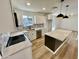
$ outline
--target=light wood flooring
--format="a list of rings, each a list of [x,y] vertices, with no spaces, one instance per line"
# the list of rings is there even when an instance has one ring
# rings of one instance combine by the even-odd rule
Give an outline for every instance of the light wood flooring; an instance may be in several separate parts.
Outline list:
[[[32,52],[33,58],[34,59],[77,59],[77,54],[78,56],[77,51],[78,53],[77,48],[78,50],[77,45],[77,39],[76,41],[77,37],[77,33],[75,32],[73,32],[71,41],[65,45],[62,51],[57,55],[52,54],[50,51],[45,48],[44,43],[44,38],[36,39],[33,41],[32,42],[33,46],[32,48],[33,54]]]

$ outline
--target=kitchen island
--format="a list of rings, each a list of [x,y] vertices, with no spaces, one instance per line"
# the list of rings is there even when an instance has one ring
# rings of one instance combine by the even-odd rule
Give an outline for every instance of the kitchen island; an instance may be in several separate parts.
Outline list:
[[[56,30],[51,32],[45,33],[45,47],[54,54],[55,54],[62,48],[60,47],[64,47],[62,46],[67,42],[70,35],[72,31],[60,29],[58,29]]]

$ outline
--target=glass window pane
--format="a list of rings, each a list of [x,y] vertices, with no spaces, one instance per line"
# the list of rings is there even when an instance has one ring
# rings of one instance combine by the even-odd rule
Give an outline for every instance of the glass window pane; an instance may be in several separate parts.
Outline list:
[[[33,17],[31,16],[23,16],[23,25],[24,27],[31,26],[33,25],[33,21],[32,23]]]

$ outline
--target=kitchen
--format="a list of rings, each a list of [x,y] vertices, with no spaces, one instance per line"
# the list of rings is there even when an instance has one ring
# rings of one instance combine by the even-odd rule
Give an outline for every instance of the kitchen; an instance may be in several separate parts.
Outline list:
[[[1,1],[0,6],[1,7],[1,11],[0,12],[1,14],[0,14],[0,18],[1,20],[0,20],[0,32],[2,36],[2,34],[4,34],[3,36],[6,36],[5,34],[7,33],[10,33],[9,37],[10,36],[9,40],[11,40],[10,38],[13,38],[14,39],[15,35],[18,35],[18,37],[20,37],[20,34],[22,38],[24,39],[25,36],[26,40],[28,40],[28,44],[29,44],[29,46],[27,46],[27,43],[26,43],[26,46],[25,46],[25,44],[21,42],[21,44],[18,43],[18,44],[16,43],[15,44],[13,43],[14,44],[7,49],[6,47],[5,52],[3,50],[2,55],[5,55],[2,57],[2,59],[12,59],[12,57],[13,57],[13,59],[18,59],[19,58],[19,59],[24,59],[24,57],[27,59],[28,58],[28,59],[31,59],[32,58],[32,59],[51,59],[54,58],[54,59],[57,59],[58,58],[58,59],[61,59],[62,54],[63,54],[63,57],[62,58],[64,58],[64,59],[66,58],[66,59],[69,59],[70,58],[70,59],[73,59],[74,58],[74,59],[77,59],[77,49],[78,47],[77,47],[77,34],[78,34],[78,29],[77,28],[78,28],[78,12],[77,12],[78,10],[77,10],[78,5],[77,5],[77,0],[75,1],[73,0],[68,1],[68,0],[50,0],[50,1],[47,0],[46,1],[44,0],[42,1],[42,0],[38,1],[36,0],[31,1],[31,0],[12,0],[10,1],[10,0],[4,1],[5,0]],[[64,18],[64,17],[63,18],[60,16],[60,17],[56,17],[57,15],[62,14],[65,16],[65,15],[68,16],[68,18]],[[69,54],[71,57],[68,57],[67,53],[68,54],[68,51],[71,52],[69,49],[71,48],[73,52],[72,52],[72,54]],[[28,47],[30,48],[28,50],[30,51],[28,53],[27,52],[25,54],[23,54],[24,51],[26,51]],[[69,38],[69,39],[74,38],[72,40],[69,40],[70,41],[66,40],[66,38]],[[64,45],[68,44],[67,47],[63,48]],[[9,51],[9,50],[12,50],[12,48],[16,51],[13,52],[12,51]],[[20,48],[20,45],[23,45],[23,47],[22,48]],[[16,32],[19,32],[19,34],[15,34]],[[21,39],[19,38],[18,40],[20,42]],[[60,53],[61,51],[65,51],[65,52]],[[17,47],[22,50],[18,50]],[[25,55],[26,54],[27,56],[25,56],[23,57],[23,55]],[[20,53],[22,53],[23,55],[20,55]],[[6,50],[10,52],[6,52]],[[29,53],[29,57],[27,57]],[[11,34],[14,33],[15,35]],[[52,43],[55,43],[55,44],[52,44]],[[73,55],[76,55],[76,56],[73,56]],[[21,57],[18,57],[18,56],[21,56]],[[15,45],[17,46],[16,48]],[[21,34],[20,32],[22,32]],[[50,39],[49,41],[48,39]],[[51,39],[53,39],[52,41]],[[22,40],[24,42],[24,40]],[[67,43],[66,41],[68,41]],[[71,42],[71,44],[69,44]],[[26,50],[24,50],[25,48]],[[65,51],[66,49],[67,51]],[[64,55],[63,53],[65,53]],[[74,57],[72,58],[72,56]],[[20,52],[23,51],[23,52]],[[6,54],[9,53],[9,54]],[[2,7],[2,6],[4,6]],[[4,22],[4,21],[6,21]],[[57,45],[55,46],[55,45]],[[70,47],[70,46],[72,46]],[[10,49],[8,50],[8,49]],[[13,56],[11,57],[11,56]],[[30,58],[30,57],[32,57]],[[24,34],[24,35],[23,35]],[[8,36],[7,36],[8,37]],[[4,39],[4,38],[3,38]],[[6,39],[6,38],[5,38]],[[0,39],[1,40],[1,39]],[[20,39],[20,40],[19,40]],[[2,42],[1,42],[2,43]],[[6,44],[7,45],[7,44]],[[24,44],[24,45],[23,44]],[[27,47],[26,46],[27,46]],[[15,48],[14,48],[15,47]],[[25,47],[26,47],[26,48]],[[23,48],[23,49],[22,49]],[[6,53],[5,53],[6,52]],[[65,53],[66,52],[66,53]],[[11,53],[12,53],[12,54]],[[19,53],[19,54],[18,54]],[[10,54],[11,54],[11,55]],[[17,54],[17,55],[16,54]],[[16,56],[15,55],[16,55]],[[67,56],[66,55],[67,55]]]

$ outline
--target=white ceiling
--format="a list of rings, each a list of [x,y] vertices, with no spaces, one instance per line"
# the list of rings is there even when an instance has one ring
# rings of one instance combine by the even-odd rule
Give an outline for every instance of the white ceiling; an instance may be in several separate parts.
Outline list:
[[[58,14],[60,11],[60,0],[12,0],[12,4],[14,8],[16,8],[27,11],[38,12],[49,13]],[[63,15],[66,11],[65,12],[66,8],[65,6],[68,4],[69,6],[67,13],[70,14],[77,14],[78,12],[77,13],[78,9],[78,4],[77,6],[78,2],[77,0],[66,0],[63,2],[62,11]],[[29,2],[32,4],[29,6],[27,6],[26,3]],[[43,7],[47,8],[45,9],[47,10],[42,10]],[[59,7],[55,9],[53,7]]]

